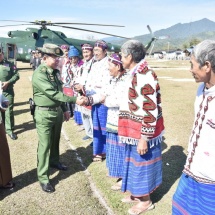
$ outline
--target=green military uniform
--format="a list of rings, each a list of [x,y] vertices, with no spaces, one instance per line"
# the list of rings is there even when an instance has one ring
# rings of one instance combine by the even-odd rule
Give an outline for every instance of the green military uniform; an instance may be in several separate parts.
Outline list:
[[[2,114],[3,118],[4,122],[5,120],[5,125],[6,133],[10,135],[13,133],[14,127],[14,115],[13,111],[14,103],[14,91],[13,86],[20,77],[16,67],[14,64],[8,61],[4,60],[0,62],[0,81],[3,82],[9,82],[9,83],[8,87],[4,90],[3,89],[3,94],[9,101],[9,106],[6,111],[6,112]]]
[[[8,103],[8,99],[2,95],[2,90],[0,86],[0,94],[1,98],[0,105],[0,187],[7,185],[12,179],[12,175],[11,166],[9,149],[5,132],[5,127],[2,121],[1,111],[3,112],[7,106],[8,105],[4,104],[5,102]]]
[[[62,83],[59,75],[59,71],[51,68],[44,64],[41,64],[35,71],[32,78],[33,90],[33,98],[36,105],[34,117],[35,122],[39,139],[38,150],[38,165],[37,172],[39,181],[44,184],[49,183],[49,166],[54,165],[59,163],[59,146],[60,136],[63,119],[63,112],[67,111],[65,104],[65,102],[70,102],[75,103],[77,98],[67,96],[62,93]]]

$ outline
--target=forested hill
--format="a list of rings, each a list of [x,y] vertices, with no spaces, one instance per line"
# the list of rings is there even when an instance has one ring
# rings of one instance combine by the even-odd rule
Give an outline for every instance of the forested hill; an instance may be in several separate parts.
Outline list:
[[[168,36],[168,38],[166,39],[161,40],[157,40],[153,51],[159,50],[163,50],[179,48],[183,49],[192,45],[192,41],[201,41],[205,39],[214,39],[215,41],[215,22],[212,21],[206,18],[205,18],[198,21],[196,21],[188,23],[181,24],[181,23],[176,24],[166,29],[162,29],[154,32],[154,36],[158,38],[160,36]],[[141,35],[133,38],[139,40],[144,43],[142,44],[147,44],[150,40],[151,36],[150,34],[144,34],[146,35]],[[126,41],[122,39],[108,38],[108,42],[119,44],[122,44]],[[150,27],[153,29],[153,26]]]
[[[201,20],[183,24],[179,23],[168,28],[157,31],[155,33],[156,36],[168,35],[172,38],[178,39],[176,38],[183,38],[190,37],[197,34],[204,32],[213,31],[215,31],[215,22],[212,21],[208,19],[205,18]]]

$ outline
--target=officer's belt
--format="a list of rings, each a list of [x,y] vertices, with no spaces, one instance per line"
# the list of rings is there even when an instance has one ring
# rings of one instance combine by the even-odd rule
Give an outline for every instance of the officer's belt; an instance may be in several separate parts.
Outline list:
[[[37,111],[38,110],[49,111],[57,111],[59,107],[60,106],[56,107],[48,107],[40,106],[36,106]]]

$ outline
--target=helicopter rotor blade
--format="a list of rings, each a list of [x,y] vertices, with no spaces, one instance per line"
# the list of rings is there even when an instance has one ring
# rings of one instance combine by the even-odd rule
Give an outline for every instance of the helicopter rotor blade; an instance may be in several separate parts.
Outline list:
[[[126,26],[116,25],[100,24],[97,24],[83,23],[68,23],[54,22],[56,23],[51,23],[55,25],[56,24],[60,25],[58,24],[62,25],[60,24],[65,24],[80,25],[86,25],[99,26],[103,26],[118,27],[124,27]]]
[[[0,26],[1,27],[16,26],[20,26],[27,25],[35,25],[33,24],[29,24],[31,23],[27,24],[23,24],[11,25],[6,25]]]
[[[107,33],[96,31],[85,29],[73,27],[60,25],[61,23],[53,23],[42,20],[40,21],[36,20],[35,22],[31,22],[16,20],[0,20],[0,21],[17,22],[23,22],[27,24],[10,25],[8,25],[0,26],[0,27],[13,26],[31,25],[41,25],[42,27],[51,26],[55,26],[65,28],[77,30],[84,31],[88,32],[101,34],[111,36],[127,39],[131,39],[129,38],[117,35]],[[115,25],[96,24],[80,23],[62,23],[63,24],[67,24],[84,25],[106,26],[117,27],[123,27],[125,26]]]
[[[30,23],[35,24],[39,25],[37,24],[42,24],[44,22],[44,24],[48,25],[61,24],[65,24],[80,25],[90,25],[95,26],[93,25],[98,26],[102,26],[117,27],[124,27],[126,26],[116,25],[102,24],[98,24],[82,23],[73,23],[63,22],[59,22],[51,23],[53,22],[39,21],[31,22],[27,21],[23,21],[11,20],[0,20],[1,21],[15,22],[19,22]]]
[[[90,30],[79,28],[71,27],[67,26],[55,25],[55,24],[52,26],[57,26],[70,29],[78,30],[85,31],[93,33],[97,33],[107,35],[109,36],[113,36],[126,39],[132,39],[130,38],[129,38],[117,35],[105,33],[103,32],[101,32]]]
[[[154,35],[149,25],[147,25],[147,27],[152,37],[154,37]]]
[[[28,23],[32,23],[32,24],[36,22],[23,21],[11,20],[0,20],[1,21],[15,22],[21,22]]]

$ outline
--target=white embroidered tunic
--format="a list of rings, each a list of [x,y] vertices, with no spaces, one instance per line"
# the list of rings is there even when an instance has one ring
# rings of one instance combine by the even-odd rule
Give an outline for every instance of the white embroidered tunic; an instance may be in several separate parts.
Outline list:
[[[61,75],[61,79],[64,84],[63,83],[63,87],[67,87],[70,88],[71,86],[70,84],[73,78],[72,74],[70,70],[70,63],[68,59],[66,63],[65,61],[65,64],[62,65]]]
[[[197,93],[195,104],[195,118],[193,127],[189,142],[188,150],[188,154],[185,166],[184,173],[189,175],[199,182],[211,184],[215,184],[215,86],[211,87],[210,89],[206,89],[203,83],[199,87]]]
[[[106,131],[114,133],[118,133],[118,125],[119,111],[119,107],[121,102],[122,94],[124,93],[125,87],[125,80],[127,76],[127,73],[126,73],[122,75],[121,74],[117,77],[112,77],[105,91],[106,98],[105,101],[104,105],[108,107],[107,122],[106,127]]]
[[[88,61],[84,61],[83,65],[80,67],[80,75],[78,79],[77,78],[76,82],[82,85],[85,85],[87,80],[92,66],[93,60],[93,58]]]
[[[86,95],[88,96],[92,96],[94,101],[93,104],[96,104],[100,102],[100,99],[101,95],[104,95],[104,86],[107,86],[109,82],[111,77],[109,73],[108,64],[108,58],[106,55],[106,57],[97,62],[93,63],[88,79],[86,83]]]

